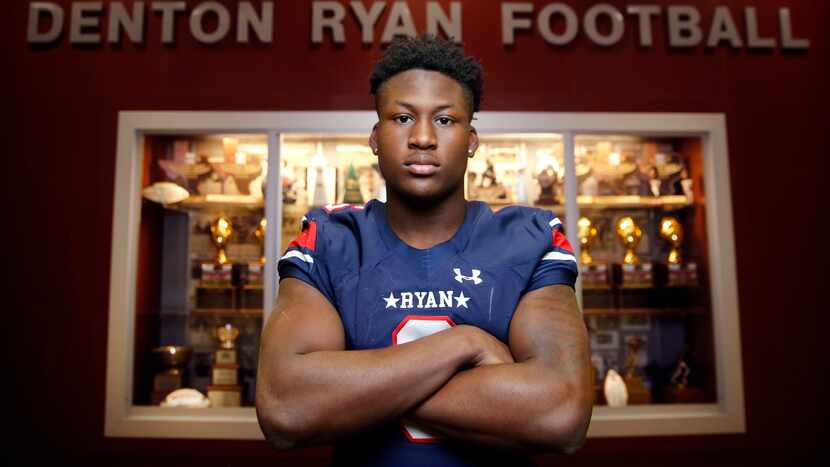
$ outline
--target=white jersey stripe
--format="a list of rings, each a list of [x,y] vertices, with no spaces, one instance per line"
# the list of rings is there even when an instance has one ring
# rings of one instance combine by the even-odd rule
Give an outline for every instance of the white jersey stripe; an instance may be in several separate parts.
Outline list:
[[[576,263],[576,260],[574,256],[569,254],[556,251],[551,251],[543,256],[542,260],[559,260],[572,261]]]
[[[301,251],[295,250],[290,250],[283,255],[280,260],[286,259],[294,257],[299,259],[305,262],[313,264],[314,260],[310,255],[302,253]]]
[[[549,224],[551,227],[555,227],[561,225],[561,221],[557,218],[559,217],[556,217],[550,221]]]

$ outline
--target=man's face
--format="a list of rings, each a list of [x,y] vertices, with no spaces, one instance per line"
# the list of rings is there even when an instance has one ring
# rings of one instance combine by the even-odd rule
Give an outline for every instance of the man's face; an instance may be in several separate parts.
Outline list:
[[[406,199],[428,203],[442,200],[463,188],[467,159],[477,150],[478,140],[475,129],[470,125],[471,115],[461,84],[440,72],[414,69],[395,75],[381,86],[377,99],[379,121],[373,129],[369,142],[379,159],[379,166],[389,191]]]

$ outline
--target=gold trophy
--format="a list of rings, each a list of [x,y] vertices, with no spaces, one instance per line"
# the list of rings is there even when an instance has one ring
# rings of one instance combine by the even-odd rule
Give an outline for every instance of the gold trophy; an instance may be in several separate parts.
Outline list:
[[[239,337],[240,331],[229,322],[215,329],[215,334],[220,342],[219,347],[214,353],[211,383],[208,387],[208,396],[212,407],[235,407],[241,405],[241,387],[238,383],[238,371],[239,367],[237,351],[235,345],[235,340]]]
[[[259,260],[248,262],[245,268],[241,272],[242,285],[239,297],[239,307],[245,309],[261,309],[263,302],[263,271],[266,260],[264,253],[264,243],[267,224],[266,218],[261,218],[254,232],[254,236],[259,246],[261,254]]]
[[[210,224],[210,240],[217,249],[217,253],[213,261],[201,263],[201,280],[196,292],[196,308],[234,308],[235,292],[232,286],[232,273],[233,265],[229,263],[226,250],[229,241],[234,231],[230,220],[225,215],[221,215]]]
[[[668,272],[667,279],[667,286],[693,286],[697,284],[697,266],[695,262],[685,263],[683,261],[680,247],[684,237],[683,227],[677,219],[667,215],[660,220],[660,228],[659,232],[661,237],[670,243],[671,248],[666,260]]]
[[[598,230],[587,217],[581,217],[578,221],[578,238],[581,246],[580,261],[582,266],[581,270],[583,287],[588,288],[603,288],[608,286],[608,269],[606,264],[596,263],[590,253],[591,247],[598,235]]]
[[[626,250],[621,266],[622,274],[621,282],[623,287],[632,288],[647,288],[652,286],[653,281],[652,264],[649,262],[642,262],[635,252],[637,246],[642,238],[642,231],[631,216],[626,216],[619,219],[616,225],[616,233],[621,244]]]
[[[267,219],[263,217],[260,221],[254,233],[257,240],[259,244],[261,252],[260,262],[263,266],[265,264],[266,260],[264,253],[264,244],[266,232],[267,224]]]
[[[628,404],[647,404],[651,402],[651,396],[650,392],[646,387],[641,377],[636,374],[638,355],[641,349],[645,346],[646,342],[642,337],[636,336],[630,336],[627,340],[626,370],[623,378],[628,394]]]
[[[623,247],[627,249],[623,260],[623,264],[632,265],[640,264],[639,258],[635,255],[635,250],[642,237],[642,231],[630,216],[626,216],[619,219],[616,226],[616,233]]]
[[[683,239],[683,228],[675,217],[662,217],[660,224],[660,235],[671,244],[671,249],[668,255],[667,260],[668,264],[681,264],[681,253],[679,248]]]
[[[223,265],[227,263],[228,259],[226,253],[226,248],[229,240],[233,233],[233,228],[230,220],[225,215],[221,215],[210,225],[211,241],[217,249],[216,263]]]
[[[593,259],[590,253],[590,248],[598,234],[597,228],[593,226],[591,220],[586,217],[581,217],[578,221],[578,236],[581,247],[580,261],[582,265],[588,265],[593,263]]]

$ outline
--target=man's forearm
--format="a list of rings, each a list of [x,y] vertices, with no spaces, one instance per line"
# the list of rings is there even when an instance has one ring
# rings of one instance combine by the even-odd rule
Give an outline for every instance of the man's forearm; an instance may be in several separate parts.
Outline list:
[[[411,415],[413,419],[440,434],[463,441],[521,449],[571,451],[580,444],[586,430],[591,407],[588,377],[581,370],[568,374],[560,374],[544,367],[540,362],[529,360],[521,363],[485,366],[460,372],[436,393],[413,411]]]
[[[374,350],[352,351],[320,351],[281,357],[259,380],[257,408],[267,436],[282,440],[286,447],[327,442],[384,420],[395,418],[410,410],[440,388],[475,355],[461,330],[451,329],[403,345]]]

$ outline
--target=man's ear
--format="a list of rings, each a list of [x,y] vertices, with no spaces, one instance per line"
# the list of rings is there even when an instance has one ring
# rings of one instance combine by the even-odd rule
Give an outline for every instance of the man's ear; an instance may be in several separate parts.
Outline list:
[[[470,131],[468,135],[468,157],[472,158],[475,154],[479,145],[479,139],[477,134],[477,130],[471,126]]]
[[[379,122],[374,124],[368,140],[369,145],[374,155],[377,156],[379,151],[378,147],[377,136],[377,129]]]

